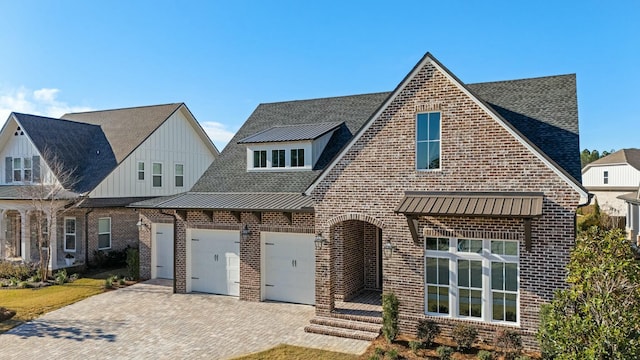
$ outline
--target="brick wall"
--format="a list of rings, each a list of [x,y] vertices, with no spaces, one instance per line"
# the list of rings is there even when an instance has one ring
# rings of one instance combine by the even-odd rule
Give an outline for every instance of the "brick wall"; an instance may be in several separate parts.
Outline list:
[[[511,191],[544,193],[543,216],[532,221],[532,252],[522,251],[520,256],[521,280],[520,300],[521,326],[528,347],[536,347],[532,334],[537,330],[539,305],[550,300],[554,289],[564,287],[565,267],[574,238],[574,212],[579,200],[579,194],[430,64],[426,64],[314,190],[313,195],[316,205],[316,228],[329,229],[334,218],[349,214],[366,218],[383,229],[383,241],[391,240],[398,248],[393,257],[383,261],[383,290],[397,293],[400,303],[400,326],[403,333],[414,333],[417,319],[424,318],[424,290],[423,247],[413,242],[404,215],[393,212],[407,191]],[[415,129],[416,105],[432,102],[441,114],[441,169],[434,171],[415,171]],[[524,231],[521,219],[447,219],[426,217],[421,219],[421,226],[444,227],[448,230],[490,230],[516,232],[521,240]],[[337,277],[322,272],[332,268],[332,256],[318,256],[317,276],[326,276],[323,281],[315,280],[319,286],[327,286],[327,294],[339,286],[331,283]],[[321,312],[331,307],[332,301],[324,293],[316,299]],[[497,325],[476,323],[489,333]],[[438,319],[454,325],[458,320]]]
[[[89,262],[93,262],[95,257],[94,253],[98,248],[98,223],[100,218],[111,218],[111,247],[102,250],[104,251],[121,250],[127,247],[138,247],[138,229],[136,225],[138,220],[138,214],[134,209],[122,208],[95,208],[88,211],[87,218],[88,236]],[[84,215],[81,220],[85,222]]]

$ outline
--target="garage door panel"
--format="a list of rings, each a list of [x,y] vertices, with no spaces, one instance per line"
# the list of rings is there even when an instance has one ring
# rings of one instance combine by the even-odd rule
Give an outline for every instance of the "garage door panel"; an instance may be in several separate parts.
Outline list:
[[[280,233],[264,233],[265,251],[264,257],[265,265],[265,299],[272,300],[308,304],[315,304],[315,257],[314,236],[310,234]]]
[[[192,242],[191,253],[191,287],[192,291],[238,296],[239,292],[239,231],[210,230],[195,229],[191,231]]]

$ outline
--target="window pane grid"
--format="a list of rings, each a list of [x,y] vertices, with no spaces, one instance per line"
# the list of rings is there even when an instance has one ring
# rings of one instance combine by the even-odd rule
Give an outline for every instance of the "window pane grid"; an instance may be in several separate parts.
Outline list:
[[[416,153],[417,169],[440,169],[440,112],[433,112],[431,113],[423,113],[417,115]]]
[[[427,311],[432,313],[447,314],[449,313],[449,259],[442,258],[426,257],[427,308]]]
[[[491,262],[491,269],[492,307],[492,320],[500,321],[517,322],[517,301],[518,287],[517,278],[518,274],[517,264],[513,263]]]

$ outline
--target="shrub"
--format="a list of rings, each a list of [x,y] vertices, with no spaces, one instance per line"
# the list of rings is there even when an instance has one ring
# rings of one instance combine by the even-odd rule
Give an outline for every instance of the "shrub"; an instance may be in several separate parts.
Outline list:
[[[409,341],[409,343],[408,344],[414,354],[417,354],[417,351],[423,346],[423,342],[419,341]]]
[[[139,278],[140,265],[139,258],[139,250],[136,248],[128,248],[126,254],[126,260],[128,276],[131,280],[138,280]]]
[[[444,360],[450,360],[454,352],[453,348],[446,346],[440,346],[436,349],[436,353],[439,359]]]
[[[384,350],[382,348],[378,347],[376,347],[374,351],[374,355],[379,357],[384,356]]]
[[[17,313],[13,310],[12,310],[2,307],[0,307],[0,322],[11,319]]]
[[[68,281],[67,273],[65,269],[62,269],[55,274],[54,278],[57,285],[62,285]]]
[[[531,358],[529,356],[525,355],[520,355],[515,358],[515,360],[531,360]]]
[[[417,338],[424,342],[425,346],[429,347],[432,346],[434,338],[440,333],[440,329],[437,323],[431,320],[424,319],[419,321],[417,328],[417,332],[416,334]]]
[[[491,352],[486,350],[480,350],[477,355],[477,358],[480,360],[492,360],[493,358],[493,356]]]
[[[494,344],[497,350],[504,356],[505,360],[510,360],[515,359],[517,355],[521,353],[523,348],[522,341],[521,337],[519,333],[515,331],[506,329],[499,329],[496,333]]]
[[[395,348],[391,348],[393,349],[388,350],[385,356],[391,360],[397,360],[398,358],[398,352]]]
[[[376,355],[372,355],[367,359],[370,360],[380,360],[380,357]]]
[[[10,279],[11,278],[17,278],[20,280],[25,280],[32,276],[36,274],[35,267],[31,264],[17,263],[13,263],[8,261],[4,261],[0,260],[0,278]]]
[[[105,279],[105,288],[108,289],[113,289],[113,286],[114,276],[109,276],[109,277]]]
[[[397,298],[393,292],[383,294],[382,304],[383,312],[383,324],[382,331],[384,336],[386,340],[390,343],[395,339],[398,334],[398,312],[399,302]]]
[[[454,341],[457,345],[458,350],[464,352],[470,350],[478,335],[476,328],[470,325],[464,324],[457,324],[453,329],[452,333],[452,337]]]
[[[124,267],[127,263],[127,253],[130,248],[128,245],[125,249],[117,250],[112,250],[108,251],[104,250],[94,250],[94,261],[96,266],[100,268],[105,268]]]

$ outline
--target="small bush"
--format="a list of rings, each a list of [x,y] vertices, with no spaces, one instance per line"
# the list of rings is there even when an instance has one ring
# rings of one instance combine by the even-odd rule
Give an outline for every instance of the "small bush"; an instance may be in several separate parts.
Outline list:
[[[95,265],[99,268],[105,268],[124,267],[127,263],[127,252],[131,247],[126,247],[125,249],[119,250],[94,250],[94,261]]]
[[[374,351],[374,355],[380,357],[384,356],[384,350],[382,348],[378,347],[376,347]]]
[[[73,282],[79,278],[79,275],[76,273],[75,273],[70,276],[69,275],[68,282]]]
[[[17,313],[13,310],[12,310],[2,307],[0,307],[0,322],[11,319]]]
[[[139,278],[140,265],[139,258],[139,250],[136,248],[128,248],[126,254],[126,260],[128,276],[131,280],[137,281]]]
[[[515,360],[531,360],[531,358],[529,356],[525,355],[520,355],[515,358]]]
[[[111,276],[105,279],[105,288],[108,289],[113,289],[114,286],[113,285],[114,278],[115,277]]]
[[[20,279],[16,277],[11,277],[9,280],[9,286],[14,287],[16,287],[20,281]]]
[[[477,358],[480,360],[492,360],[493,358],[493,356],[491,352],[486,350],[480,350],[477,355]]]
[[[398,358],[398,352],[395,348],[391,348],[393,349],[388,350],[386,354],[386,357],[391,360],[397,360]]]
[[[440,346],[436,349],[436,353],[439,359],[444,360],[450,360],[454,352],[453,348],[446,346]]]
[[[68,278],[67,273],[65,269],[62,269],[55,274],[54,278],[57,285],[62,285],[67,282],[68,282]]]
[[[32,276],[36,274],[35,268],[33,264],[15,263],[0,260],[0,278],[10,279],[14,277],[20,280],[25,280]]]
[[[417,354],[417,351],[421,348],[423,347],[423,342],[419,341],[409,341],[409,343],[408,344],[414,354]]]
[[[454,341],[457,345],[458,350],[464,352],[470,350],[478,335],[476,328],[470,325],[464,324],[457,324],[453,329],[452,333],[452,337]]]
[[[514,359],[521,353],[523,348],[522,341],[521,337],[519,333],[515,331],[506,329],[499,329],[496,333],[494,344],[497,350],[504,356],[505,360],[510,360]]]
[[[417,327],[417,331],[416,335],[418,339],[422,340],[427,347],[431,347],[436,336],[440,333],[440,329],[437,323],[431,320],[425,320],[420,320]]]
[[[393,342],[398,334],[398,312],[399,302],[397,298],[393,292],[383,294],[382,298],[383,318],[383,324],[382,331],[385,338],[389,343]]]
[[[370,360],[380,360],[380,357],[376,355],[372,355],[367,359]]]

